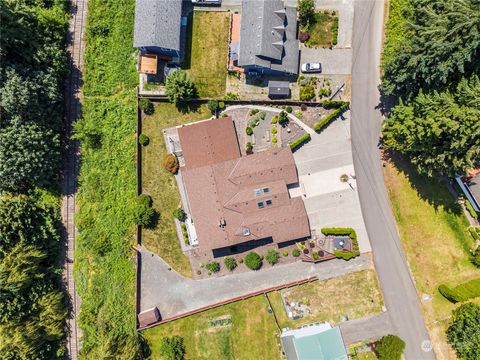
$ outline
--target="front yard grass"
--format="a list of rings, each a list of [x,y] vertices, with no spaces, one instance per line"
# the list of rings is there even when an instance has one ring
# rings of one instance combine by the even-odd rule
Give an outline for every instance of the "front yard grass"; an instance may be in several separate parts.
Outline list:
[[[282,302],[280,291],[275,291],[267,294],[271,303],[279,324],[281,328],[287,327],[296,328],[302,325],[318,321],[323,322],[328,322],[332,325],[337,324],[342,321],[342,317],[347,316],[349,320],[357,319],[376,314],[382,312],[383,300],[378,284],[376,273],[374,269],[369,269],[339,277],[322,281],[317,281],[297,286],[286,290],[285,297],[288,302],[308,302],[311,314],[302,318],[295,320],[289,319]]]
[[[156,105],[154,114],[146,117],[142,126],[142,132],[150,138],[150,144],[142,149],[142,179],[143,191],[151,196],[153,201],[153,206],[160,214],[160,219],[155,229],[144,229],[142,233],[142,242],[147,248],[160,256],[174,269],[185,276],[191,277],[191,267],[188,258],[183,254],[179,242],[172,213],[180,204],[180,197],[175,179],[172,174],[163,169],[163,157],[167,154],[163,134],[163,129],[198,120],[209,118],[212,114],[204,104],[194,110],[179,110],[174,104],[165,103]]]
[[[319,12],[316,12],[312,20],[306,30],[310,33],[310,38],[306,42],[307,47],[332,47],[337,44],[338,32],[338,14],[333,11],[323,11]]]
[[[203,97],[222,98],[225,94],[226,86],[228,46],[229,27],[230,25],[228,13],[220,12],[195,11],[189,25],[187,39],[186,52],[184,66],[190,79],[195,83],[199,92],[199,96]]]
[[[160,342],[163,337],[177,335],[183,337],[186,350],[186,359],[281,359],[281,349],[279,339],[279,331],[275,324],[274,316],[267,311],[268,303],[262,295],[216,308],[181,319],[145,331],[144,335],[149,344],[152,355],[152,360],[163,359],[160,353]],[[214,327],[209,323],[215,319],[230,318],[232,324]]]
[[[441,283],[453,286],[477,277],[480,272],[469,261],[469,248],[473,246],[473,242],[466,229],[469,225],[466,218],[443,182],[435,178],[431,179],[419,175],[405,159],[394,158],[396,160],[388,162],[385,168],[385,179],[391,204],[407,259],[415,281],[420,299],[423,294],[428,294],[432,296],[431,301],[421,301],[426,324],[431,336],[437,357],[447,359],[456,357],[447,343],[445,332],[451,317],[451,312],[456,306],[441,296],[437,289]]]

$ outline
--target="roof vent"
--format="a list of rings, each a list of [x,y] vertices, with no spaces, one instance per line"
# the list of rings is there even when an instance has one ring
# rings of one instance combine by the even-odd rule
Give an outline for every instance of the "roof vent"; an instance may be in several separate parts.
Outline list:
[[[242,230],[243,236],[248,236],[250,235],[250,231],[249,228],[244,227]]]

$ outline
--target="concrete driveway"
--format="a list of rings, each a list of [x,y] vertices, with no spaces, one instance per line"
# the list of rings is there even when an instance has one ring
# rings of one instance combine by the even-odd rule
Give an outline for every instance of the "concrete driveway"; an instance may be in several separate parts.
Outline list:
[[[300,64],[311,62],[320,62],[322,65],[322,75],[347,75],[351,74],[352,58],[352,49],[338,49],[308,48],[302,45],[300,51]],[[317,75],[316,73],[311,75]]]
[[[363,218],[358,195],[353,163],[350,128],[350,113],[346,112],[343,119],[337,119],[319,134],[312,134],[312,140],[294,152],[294,157],[298,171],[300,186],[311,227],[319,235],[321,227],[351,227],[355,229],[358,236],[360,251],[363,253],[371,251],[370,244]],[[345,174],[349,176],[348,182],[340,182],[340,176]]]

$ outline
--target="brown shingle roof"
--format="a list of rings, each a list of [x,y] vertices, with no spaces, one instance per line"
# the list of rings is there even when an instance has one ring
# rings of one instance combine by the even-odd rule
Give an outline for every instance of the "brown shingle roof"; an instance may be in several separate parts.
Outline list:
[[[223,161],[235,159],[241,156],[238,143],[235,133],[234,123],[230,117],[216,119],[200,122],[182,127],[178,129],[178,133],[181,144],[186,167],[190,169],[214,164]]]

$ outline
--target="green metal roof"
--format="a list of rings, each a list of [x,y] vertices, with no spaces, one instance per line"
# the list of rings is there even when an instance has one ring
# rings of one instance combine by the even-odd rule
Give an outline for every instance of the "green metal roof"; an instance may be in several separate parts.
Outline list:
[[[347,360],[348,358],[340,331],[338,327],[335,327],[313,335],[299,337],[295,337],[295,346],[299,360]]]

